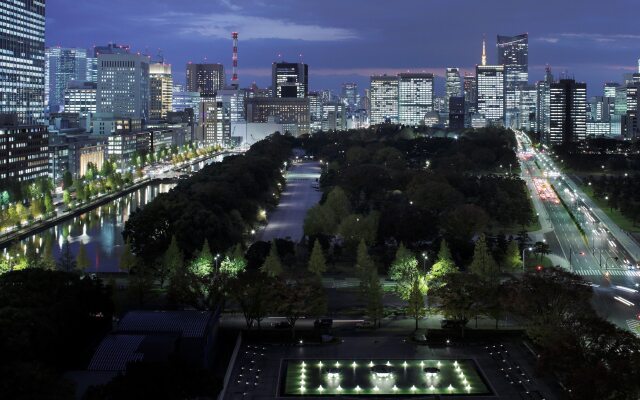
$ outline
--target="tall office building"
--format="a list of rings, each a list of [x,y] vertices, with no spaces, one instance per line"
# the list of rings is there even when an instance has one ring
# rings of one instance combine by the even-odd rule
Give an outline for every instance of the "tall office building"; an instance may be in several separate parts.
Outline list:
[[[464,129],[464,113],[465,109],[464,104],[464,97],[449,97],[449,110],[448,127],[451,129]]]
[[[294,135],[309,134],[310,126],[310,98],[299,98],[255,97],[246,100],[246,117],[248,123],[274,123],[281,124],[284,130]]]
[[[246,89],[235,88],[232,84],[232,86],[218,91],[216,96],[217,100],[222,102],[224,107],[228,110],[231,123],[245,122],[246,120],[244,102],[247,95]]]
[[[321,129],[324,131],[338,131],[347,129],[346,107],[343,103],[339,102],[330,102],[322,105],[322,118]]]
[[[560,81],[552,83],[550,89],[550,129],[548,134],[545,138],[545,142],[549,145],[580,141],[585,139],[586,135],[587,102],[586,95],[586,83],[579,83],[572,79],[561,79]]]
[[[445,112],[448,112],[449,100],[452,97],[463,97],[460,73],[458,68],[446,68],[445,94],[444,102],[445,106]]]
[[[186,78],[186,87],[188,92],[199,92],[202,98],[211,98],[216,96],[217,91],[223,89],[225,86],[225,81],[224,66],[221,64],[196,64],[190,63],[187,65]]]
[[[45,67],[45,1],[11,1],[1,0],[0,5],[0,62],[2,66],[0,72],[0,183],[8,180],[25,181],[48,176],[49,166],[48,133],[44,125]]]
[[[110,54],[99,53],[98,60],[97,109],[97,113],[111,113],[117,117],[127,117],[147,120],[149,116],[149,57],[135,54],[122,53]]]
[[[200,118],[201,140],[208,145],[219,145],[225,147],[231,145],[231,124],[229,110],[223,105],[222,101],[218,101],[214,98],[205,98],[202,99],[200,108],[201,114]]]
[[[534,131],[536,127],[537,92],[537,89],[535,85],[523,85],[516,87],[516,93],[515,91],[516,99],[516,103],[518,107],[518,118],[515,122],[515,127],[522,130],[529,131]]]
[[[379,75],[370,77],[370,124],[379,124],[387,122],[394,123],[399,123],[399,81],[397,76]]]
[[[463,81],[463,90],[465,105],[465,126],[470,127],[471,120],[471,116],[477,112],[477,80],[475,75],[469,73],[465,73]]]
[[[98,67],[97,58],[95,57],[87,57],[87,65],[85,81],[90,82],[97,83],[97,75]]]
[[[433,111],[433,84],[434,78],[432,73],[402,73],[398,75],[398,103],[399,123],[406,125],[418,125],[424,123],[425,116],[428,112]]]
[[[96,97],[97,87],[96,83],[90,82],[83,82],[71,81],[68,85],[64,92],[64,109],[66,113],[77,113],[81,116],[87,116],[96,113]]]
[[[501,65],[476,65],[477,89],[477,112],[484,117],[487,123],[491,125],[502,125],[504,117],[504,67]]]
[[[345,106],[348,112],[352,112],[359,108],[360,98],[358,91],[358,87],[356,83],[342,83],[342,101]]]
[[[310,128],[311,134],[322,130],[323,103],[319,92],[313,91],[308,93],[309,104],[310,118]]]
[[[302,98],[307,97],[308,91],[308,65],[303,63],[274,62],[272,65],[272,84],[273,96],[280,98]]]
[[[150,95],[149,108],[149,116],[151,120],[156,120],[166,118],[168,112],[172,112],[173,102],[173,81],[171,69],[171,65],[163,63],[154,63],[149,66]]]
[[[519,118],[518,101],[516,94],[517,88],[528,85],[528,33],[514,36],[506,36],[498,35],[497,42],[498,64],[504,65],[504,80],[505,124],[508,126],[516,126]]]
[[[1,0],[0,5],[0,59],[2,66],[0,73],[0,114],[17,113],[17,123],[24,124],[42,123],[44,119],[45,71],[45,3],[40,1],[13,1]]]
[[[549,132],[550,126],[550,89],[551,85],[554,81],[554,78],[548,65],[545,69],[545,75],[544,79],[536,83],[536,118],[535,131],[543,137]]]
[[[87,77],[87,50],[80,48],[71,48],[53,47],[45,49],[45,66],[48,84],[45,88],[45,94],[46,104],[50,112],[57,112],[62,111],[64,100],[64,91],[67,87],[68,83],[72,81],[85,81]]]

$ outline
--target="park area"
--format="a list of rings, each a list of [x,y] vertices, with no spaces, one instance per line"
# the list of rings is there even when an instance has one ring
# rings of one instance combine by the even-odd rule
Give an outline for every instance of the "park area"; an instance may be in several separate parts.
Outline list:
[[[410,360],[394,359],[375,359],[371,360],[361,359],[322,359],[308,360],[283,360],[283,381],[281,387],[281,395],[287,397],[312,396],[359,396],[368,397],[374,395],[420,396],[425,395],[491,395],[491,391],[480,374],[475,362],[470,359],[455,360],[449,359]]]

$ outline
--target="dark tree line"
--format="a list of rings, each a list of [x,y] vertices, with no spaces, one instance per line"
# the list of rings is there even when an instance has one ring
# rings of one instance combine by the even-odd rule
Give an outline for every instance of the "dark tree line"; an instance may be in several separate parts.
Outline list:
[[[226,157],[222,162],[210,165],[178,185],[168,193],[160,195],[142,209],[135,211],[127,222],[123,235],[130,241],[134,253],[146,263],[151,264],[168,246],[174,234],[179,246],[186,258],[190,258],[203,244],[206,238],[210,244],[213,252],[221,252],[242,241],[246,236],[246,232],[252,228],[259,219],[260,211],[275,206],[277,199],[276,195],[284,181],[281,171],[290,154],[295,139],[277,134],[255,144],[243,155]]]

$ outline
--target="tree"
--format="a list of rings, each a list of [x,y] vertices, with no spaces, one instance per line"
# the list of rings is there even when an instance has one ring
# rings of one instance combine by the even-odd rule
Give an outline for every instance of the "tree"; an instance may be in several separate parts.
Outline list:
[[[69,192],[66,188],[63,192],[63,201],[68,208],[70,208],[72,203],[71,197]]]
[[[280,275],[283,271],[282,264],[279,257],[275,240],[274,239],[271,243],[269,254],[261,268],[261,271],[268,275],[270,277],[276,277]]]
[[[81,241],[79,248],[76,258],[76,267],[78,271],[83,272],[88,268],[91,266],[90,261],[87,254],[86,246]]]
[[[475,274],[463,273],[447,274],[445,283],[432,291],[432,295],[439,299],[439,307],[442,313],[447,317],[461,322],[461,332],[464,336],[464,329],[468,321],[479,313],[479,305],[482,297],[480,291],[482,283]]]
[[[498,273],[498,267],[489,250],[485,239],[485,235],[481,234],[475,245],[473,259],[469,269],[472,273],[485,278],[491,279],[496,277]]]
[[[378,229],[379,220],[380,216],[378,212],[372,212],[365,217],[357,214],[352,214],[343,219],[340,223],[337,229],[338,234],[343,238],[347,245],[353,248],[362,238],[369,246],[374,243]]]
[[[344,191],[340,186],[335,186],[329,193],[325,202],[323,206],[329,209],[334,218],[333,225],[336,226],[345,218],[350,214],[351,210],[351,205],[349,200]]]
[[[396,282],[396,290],[401,298],[405,300],[409,299],[412,287],[415,280],[419,278],[418,262],[414,255],[401,243],[397,250],[394,262],[393,262],[389,271],[389,277]]]
[[[62,252],[57,262],[57,267],[61,270],[67,272],[73,272],[76,268],[76,262],[71,253],[70,245],[67,239],[63,246]]]
[[[136,264],[133,270],[129,275],[128,288],[129,295],[136,299],[139,305],[140,306],[144,306],[153,287],[154,279],[152,271],[141,263],[136,263]]]
[[[82,178],[79,179],[75,181],[76,195],[77,200],[82,201],[86,201],[89,197],[88,193],[89,191],[87,187],[85,186]]]
[[[273,307],[275,279],[261,272],[250,272],[246,271],[237,279],[233,281],[233,287],[232,292],[242,311],[248,329],[251,329],[256,322],[258,329],[261,329],[261,321]]]
[[[134,268],[137,262],[135,255],[133,254],[130,241],[127,239],[124,246],[121,255],[120,253],[119,268],[120,270],[129,274]]]
[[[303,227],[305,235],[309,236],[328,235],[334,235],[336,228],[334,221],[335,219],[331,210],[323,205],[316,205],[307,211],[305,218]]]
[[[412,284],[408,300],[407,309],[407,314],[414,318],[415,322],[415,330],[418,331],[418,326],[419,320],[425,316],[426,312],[424,298],[423,294],[420,287],[420,283],[417,277]]]
[[[309,272],[310,272],[320,278],[325,271],[326,273],[326,261],[323,253],[322,248],[318,240],[316,238],[309,261],[308,268]]]
[[[162,288],[166,279],[173,274],[173,272],[183,267],[183,259],[182,254],[178,246],[177,241],[175,235],[173,235],[169,246],[164,254],[160,263],[159,264],[160,267],[158,272],[158,276],[160,280],[160,287]]]
[[[46,214],[51,214],[54,210],[53,200],[50,192],[45,192],[44,201],[44,205]]]
[[[384,304],[383,299],[384,291],[378,275],[378,272],[376,267],[372,265],[367,271],[366,287],[365,291],[367,304],[366,309],[367,316],[372,320],[374,326],[379,326],[380,322],[384,315]]]
[[[244,255],[244,252],[240,243],[239,243],[233,248],[232,252],[223,259],[220,265],[220,274],[228,278],[232,279],[245,270],[247,266],[247,261]]]
[[[62,178],[63,184],[63,189],[68,190],[73,184],[73,178],[70,172],[71,171],[66,170],[63,174]]]
[[[504,258],[504,265],[508,271],[512,272],[519,270],[522,266],[522,261],[520,249],[516,240],[511,240],[507,248]]]
[[[366,243],[365,245],[364,239],[361,239],[357,249],[356,265],[356,269],[357,275],[360,278],[361,284],[369,279],[370,271],[376,266],[368,253]]]
[[[291,326],[292,340],[295,336],[295,326],[298,319],[304,316],[310,315],[314,315],[319,305],[323,301],[324,293],[321,286],[314,285],[311,281],[301,280],[292,283],[288,283],[281,281],[274,281],[274,287],[273,292],[275,295],[275,311],[284,316]]]
[[[206,238],[201,249],[196,255],[192,261],[190,265],[191,272],[200,278],[204,278],[213,274],[214,264],[215,260],[210,249],[209,243]]]
[[[437,261],[433,265],[427,276],[427,282],[430,287],[438,286],[444,284],[447,275],[453,273],[459,272],[459,271],[453,260],[448,246],[446,240],[443,239],[441,242]]]

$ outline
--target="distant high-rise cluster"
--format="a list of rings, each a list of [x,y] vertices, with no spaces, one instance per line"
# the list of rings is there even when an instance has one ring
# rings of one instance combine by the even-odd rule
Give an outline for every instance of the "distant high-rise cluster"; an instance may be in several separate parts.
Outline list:
[[[626,74],[621,82],[608,82],[604,86],[602,95],[587,97],[586,85],[565,74],[554,77],[549,66],[538,82],[529,84],[529,34],[496,36],[496,62],[488,61],[486,40],[483,39],[478,65],[470,68],[451,66],[442,69],[442,75],[421,71],[374,75],[362,93],[356,82],[344,82],[339,91],[310,89],[310,66],[302,61],[288,62],[281,59],[271,64],[271,85],[260,89],[255,83],[240,87],[241,70],[238,65],[240,33],[231,31],[227,70],[222,62],[189,62],[185,67],[184,84],[175,82],[175,69],[164,61],[161,50],[157,57],[134,52],[129,45],[110,43],[89,49],[60,46],[45,48],[44,1],[0,1],[0,27],[6,36],[0,42],[0,57],[4,63],[0,79],[0,132],[11,135],[11,140],[0,140],[0,179],[28,180],[48,175],[58,181],[66,170],[76,177],[86,171],[83,154],[91,153],[92,163],[114,158],[123,170],[134,157],[156,151],[163,146],[178,146],[191,142],[199,145],[233,146],[252,143],[276,131],[300,134],[351,129],[386,123],[413,126],[432,126],[454,130],[499,126],[534,132],[546,144],[573,142],[595,136],[639,138],[640,58],[637,72]],[[444,83],[444,93],[436,93],[436,83]],[[231,70],[229,83],[225,74]]]

